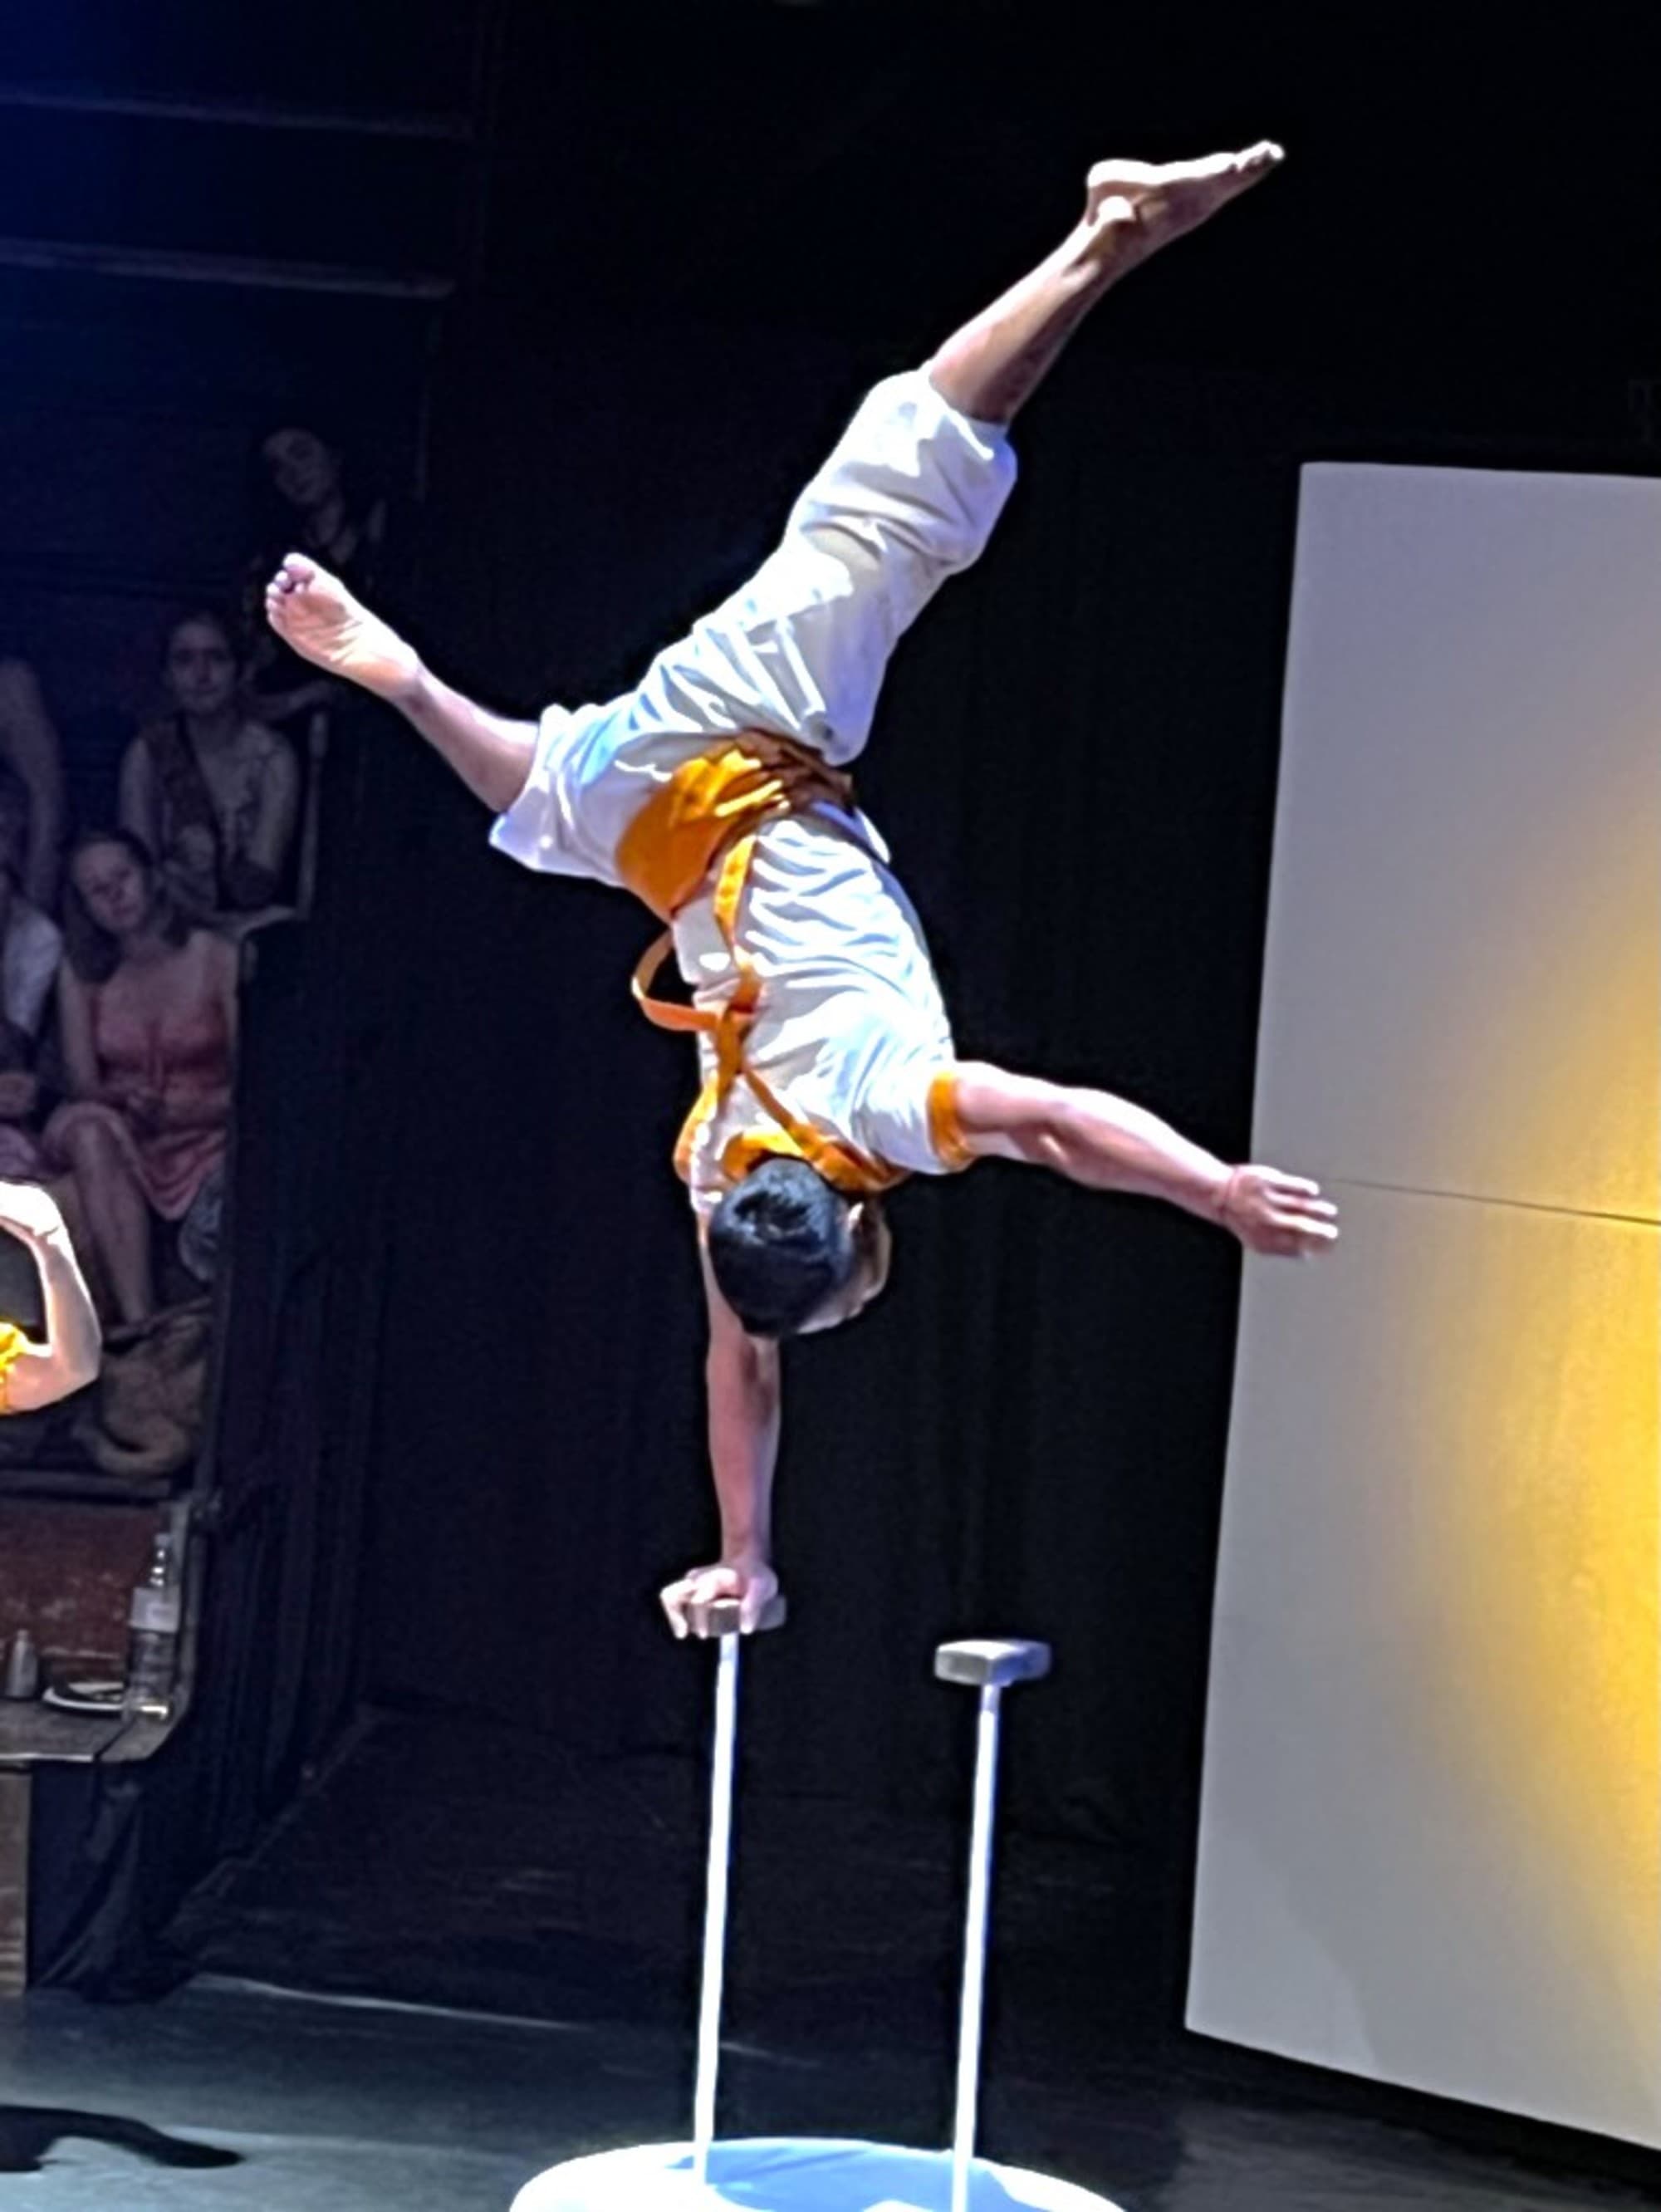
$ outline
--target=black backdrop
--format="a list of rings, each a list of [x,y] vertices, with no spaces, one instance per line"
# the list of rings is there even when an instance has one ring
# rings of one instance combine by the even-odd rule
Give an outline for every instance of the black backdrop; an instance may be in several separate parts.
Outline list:
[[[435,787],[415,959],[428,984],[416,1092],[388,1299],[371,1686],[516,1712],[601,1747],[682,1729],[684,1668],[647,1610],[652,1586],[707,1545],[696,1367],[701,1334],[689,1235],[666,1154],[688,1090],[682,1049],[639,1025],[623,985],[645,920],[615,896],[529,878],[482,849],[482,818]],[[1179,394],[1085,356],[1032,418],[1027,480],[987,561],[933,608],[898,663],[863,782],[931,928],[966,1052],[1120,1085],[1234,1154],[1245,1144],[1292,482],[1282,459],[1240,451],[1250,394]],[[1188,1222],[985,1168],[960,1184],[912,1187],[900,1199],[897,1281],[879,1319],[790,1352],[779,1543],[798,1621],[768,1672],[776,1727],[760,1740],[779,1778],[914,1799],[941,1776],[941,1718],[926,1661],[940,1635],[992,1627],[1054,1637],[1068,1686],[1030,1716],[1016,1802],[1033,1818],[1099,1834],[1145,1834],[1191,1752],[1236,1272],[1229,1247]],[[628,424],[654,422],[646,379],[591,355],[570,395],[534,390],[555,430],[527,439],[498,378],[467,474],[488,525],[468,534],[464,581],[534,653],[555,620],[567,690],[592,690],[762,547],[794,483],[858,393],[864,363],[741,364],[712,342],[708,384],[683,367],[682,411],[593,462],[596,399]],[[583,606],[573,617],[560,560],[525,559],[492,493],[498,476],[585,550]],[[606,545],[603,514],[633,518]]]
[[[1661,356],[1654,280],[1661,208],[1648,77],[1613,18],[1507,27],[1509,78],[1488,36],[1462,53],[1447,10],[1428,36],[1401,10],[1224,21],[998,7],[561,10],[512,5],[473,277],[448,322],[430,416],[430,500],[412,611],[437,665],[503,706],[604,695],[755,558],[868,377],[918,355],[1070,220],[1085,160],[1112,147],[1156,154],[1278,132],[1294,154],[1284,179],[1108,304],[1019,427],[1024,482],[985,562],[949,590],[900,653],[862,780],[931,932],[964,1051],[1124,1089],[1230,1155],[1246,1145],[1297,467],[1346,456],[1631,467],[1626,380]],[[652,1619],[651,1591],[708,1544],[692,1242],[667,1155],[690,1085],[682,1048],[633,1016],[625,979],[647,924],[616,896],[530,877],[487,853],[482,816],[397,728],[369,722],[330,768],[329,884],[306,943],[275,960],[246,1150],[269,1180],[239,1214],[236,1400],[227,1409],[227,1492],[250,1497],[248,1572],[219,1577],[207,1710],[171,1765],[195,1859],[249,1835],[360,1694],[507,1714],[595,1749],[694,1741],[693,1673]],[[942,1633],[999,1627],[1052,1638],[1059,1674],[1013,1734],[1009,1805],[1016,1820],[1123,1846],[1153,1869],[1177,2017],[1238,1271],[1228,1243],[1188,1221],[991,1167],[900,1194],[894,1288],[858,1328],[791,1351],[779,1549],[797,1620],[755,1681],[755,1751],[778,1782],[899,1806],[944,1802],[955,1761],[927,1655]]]
[[[1298,461],[1402,438],[1400,395],[1123,359],[1107,310],[1020,426],[1024,480],[991,552],[930,611],[899,655],[862,781],[931,929],[965,1052],[1123,1089],[1233,1158],[1246,1149]],[[707,1548],[711,1523],[699,1425],[700,1322],[690,1235],[667,1154],[689,1089],[682,1048],[638,1022],[624,981],[649,925],[616,895],[530,876],[488,853],[479,811],[435,778],[408,891],[388,895],[422,984],[385,1327],[368,1594],[367,1688],[519,1717],[597,1750],[695,1740],[691,1672],[652,1618],[653,1586]],[[1009,1770],[1012,1817],[1137,1854],[1163,1899],[1167,2012],[1178,2011],[1238,1271],[1232,1246],[1186,1218],[986,1166],[959,1182],[912,1184],[895,1202],[900,1255],[889,1297],[855,1329],[790,1348],[778,1546],[796,1623],[755,1682],[755,1753],[775,1784],[911,1808],[952,1802],[961,1747],[928,1676],[931,1644],[944,1634],[1003,1630],[1053,1640],[1059,1679],[1021,1718]],[[797,339],[747,348],[723,332],[682,333],[672,387],[627,331],[567,356],[482,346],[480,387],[457,365],[440,500],[470,517],[427,573],[432,644],[443,665],[508,704],[602,694],[762,550],[793,489],[881,361]],[[1458,395],[1444,386],[1435,448],[1452,459],[1498,449],[1458,434]],[[1504,426],[1480,393],[1470,415],[1492,441]]]

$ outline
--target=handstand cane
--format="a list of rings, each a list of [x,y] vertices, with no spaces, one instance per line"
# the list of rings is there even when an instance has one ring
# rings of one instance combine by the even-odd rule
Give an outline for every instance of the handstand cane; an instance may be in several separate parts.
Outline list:
[[[710,2151],[714,2139],[730,1859],[740,1656],[740,1606],[736,1601],[724,1600],[694,1610],[694,1624],[703,1634],[719,1638],[712,1765],[706,1911],[694,2112],[694,2172],[700,2189],[707,2183]],[[756,1628],[768,1631],[782,1625],[787,1613],[784,1598],[775,1595],[764,1609]]]
[[[976,2129],[1001,1705],[1003,1689],[1017,1682],[1041,1678],[1049,1672],[1052,1655],[1048,1645],[1033,1641],[976,1639],[946,1643],[937,1649],[934,1669],[938,1679],[977,1687],[980,1693],[957,2069],[951,2200],[952,2212],[967,2212]]]

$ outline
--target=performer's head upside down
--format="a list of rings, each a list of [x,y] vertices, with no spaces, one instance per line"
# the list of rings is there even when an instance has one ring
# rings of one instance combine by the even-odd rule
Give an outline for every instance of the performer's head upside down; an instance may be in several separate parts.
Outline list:
[[[838,1190],[805,1161],[782,1156],[762,1160],[721,1199],[710,1218],[705,1238],[710,1266],[720,1293],[750,1335],[761,1339],[779,1339],[821,1330],[852,1318],[886,1287],[892,1241],[880,1195],[851,1196]]]

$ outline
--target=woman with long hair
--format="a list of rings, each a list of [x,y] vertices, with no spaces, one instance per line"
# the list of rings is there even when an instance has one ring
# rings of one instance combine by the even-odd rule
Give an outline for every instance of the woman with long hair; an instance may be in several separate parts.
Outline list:
[[[178,1256],[200,1281],[212,1276],[231,1108],[238,957],[224,937],[191,922],[172,900],[146,845],[126,830],[84,833],[70,850],[64,908],[67,963],[58,988],[63,1059],[69,1097],[46,1131],[47,1153],[75,1176],[94,1261],[120,1322],[142,1324],[155,1308],[155,1221],[173,1225]]]
[[[143,729],[128,747],[120,767],[118,808],[119,824],[156,854],[167,888],[182,909],[195,916],[248,919],[271,907],[282,891],[297,823],[300,780],[294,752],[286,738],[252,714],[244,696],[233,627],[227,617],[203,609],[174,622],[168,636],[163,672],[173,714]]]

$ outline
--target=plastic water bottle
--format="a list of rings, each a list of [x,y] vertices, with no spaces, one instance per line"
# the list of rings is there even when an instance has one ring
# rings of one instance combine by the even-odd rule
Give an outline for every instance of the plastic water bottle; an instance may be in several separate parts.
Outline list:
[[[170,1711],[176,1672],[181,1614],[181,1593],[173,1572],[173,1546],[165,1530],[155,1536],[148,1572],[131,1594],[124,1704],[129,1712],[165,1719]]]
[[[0,1680],[0,1696],[13,1701],[32,1700],[39,1693],[40,1672],[38,1650],[27,1628],[19,1628],[11,1638],[5,1653],[3,1680]]]

